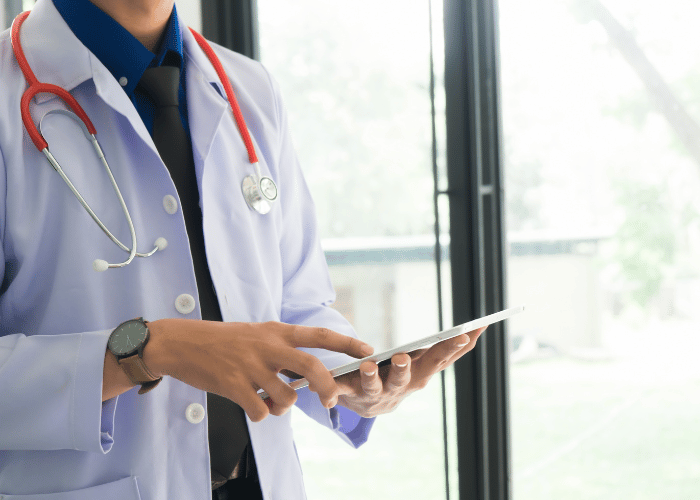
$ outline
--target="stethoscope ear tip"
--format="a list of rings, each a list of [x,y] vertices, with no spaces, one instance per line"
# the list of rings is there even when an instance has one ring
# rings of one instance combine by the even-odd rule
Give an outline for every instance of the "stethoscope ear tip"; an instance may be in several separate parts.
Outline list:
[[[158,250],[162,250],[166,248],[168,244],[167,240],[163,237],[159,237],[155,242],[155,246],[156,246]]]
[[[100,259],[97,259],[93,261],[93,269],[98,272],[102,272],[107,270],[109,266],[108,262],[104,260]]]

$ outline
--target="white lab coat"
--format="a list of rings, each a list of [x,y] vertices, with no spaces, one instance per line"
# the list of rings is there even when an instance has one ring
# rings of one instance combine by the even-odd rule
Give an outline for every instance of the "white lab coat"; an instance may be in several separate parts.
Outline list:
[[[98,137],[133,218],[141,252],[149,251],[158,237],[166,238],[169,246],[152,257],[137,259],[126,268],[97,273],[91,267],[95,258],[119,263],[127,256],[102,233],[30,140],[20,121],[20,99],[27,86],[11,50],[9,30],[0,35],[0,232],[4,281],[0,293],[0,499],[37,500],[205,500],[211,498],[207,422],[191,423],[185,413],[194,403],[206,407],[205,393],[167,376],[153,392],[138,396],[135,389],[101,404],[103,358],[109,333],[120,322],[140,315],[149,320],[170,317],[199,318],[199,306],[187,315],[178,311],[175,299],[183,294],[198,297],[182,212],[167,213],[163,203],[164,196],[178,194],[138,113],[110,72],[78,41],[49,0],[39,0],[21,31],[25,53],[39,80],[70,90],[95,124]],[[334,297],[316,227],[313,205],[292,146],[276,85],[260,64],[215,46],[234,87],[263,168],[278,183],[280,195],[271,212],[264,217],[249,209],[240,192],[241,179],[253,171],[214,69],[187,29],[183,29],[184,54],[187,61],[187,100],[208,260],[224,321],[257,322],[271,320],[308,325],[322,325],[350,335],[353,329],[328,305]],[[77,126],[67,117],[52,114],[43,126],[52,153],[109,229],[129,246],[128,227],[105,171]],[[303,499],[305,495],[288,414],[248,424],[265,499]],[[346,411],[326,411],[312,392],[301,391],[297,406],[355,446],[365,441],[371,422]],[[63,107],[60,99],[42,94],[32,106],[35,123],[49,110]],[[346,362],[346,355],[315,351],[328,367]]]

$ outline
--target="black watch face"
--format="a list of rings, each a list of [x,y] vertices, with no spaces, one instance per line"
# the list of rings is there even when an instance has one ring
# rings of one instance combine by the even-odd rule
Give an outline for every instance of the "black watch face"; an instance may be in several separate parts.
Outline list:
[[[148,331],[146,326],[141,320],[131,320],[120,325],[110,336],[108,346],[111,352],[117,356],[123,356],[131,354],[137,351],[140,345],[146,340]]]

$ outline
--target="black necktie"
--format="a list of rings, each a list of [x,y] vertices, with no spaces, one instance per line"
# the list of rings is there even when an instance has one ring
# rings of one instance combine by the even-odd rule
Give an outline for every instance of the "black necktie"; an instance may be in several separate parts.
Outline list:
[[[160,155],[169,170],[180,198],[192,254],[203,320],[223,321],[207,262],[204,244],[202,218],[191,144],[180,117],[178,96],[180,72],[179,67],[161,66],[145,70],[137,88],[153,100],[156,105],[152,137]],[[249,436],[243,410],[236,403],[215,394],[207,393],[209,420],[209,438],[213,488],[232,477],[235,468],[249,443]],[[240,475],[250,474],[252,464],[248,463],[245,471],[235,471]],[[247,462],[252,462],[249,456]]]

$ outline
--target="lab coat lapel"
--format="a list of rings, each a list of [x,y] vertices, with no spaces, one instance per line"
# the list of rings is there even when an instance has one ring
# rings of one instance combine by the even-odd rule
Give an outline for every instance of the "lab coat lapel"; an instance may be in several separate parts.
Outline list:
[[[39,0],[22,26],[20,34],[20,39],[26,57],[32,69],[39,81],[54,84],[69,91],[92,77],[92,65],[90,59],[90,52],[75,36],[56,9],[51,0]],[[53,98],[47,94],[38,94],[37,103]]]
[[[27,59],[39,81],[54,84],[70,92],[76,87],[89,79],[93,80],[97,94],[109,106],[127,118],[137,135],[158,155],[155,145],[138,113],[126,94],[110,72],[80,41],[65,22],[51,0],[38,0],[30,15],[22,26],[21,39]],[[39,105],[57,97],[50,94],[38,94],[35,100]],[[52,26],[50,33],[46,34],[46,26]]]
[[[97,57],[90,53],[90,60],[92,64],[92,76],[95,86],[97,95],[109,106],[115,111],[127,118],[136,133],[142,141],[148,145],[155,155],[159,157],[157,149],[144,123],[133,104],[114,77],[100,61]]]
[[[186,80],[188,111],[190,130],[194,156],[197,167],[201,169],[206,163],[214,138],[222,120],[226,113],[231,113],[228,103],[213,86],[219,83],[218,77],[211,63],[199,46],[187,27],[180,23],[183,40],[183,48],[187,66]],[[201,177],[202,172],[198,172]]]

